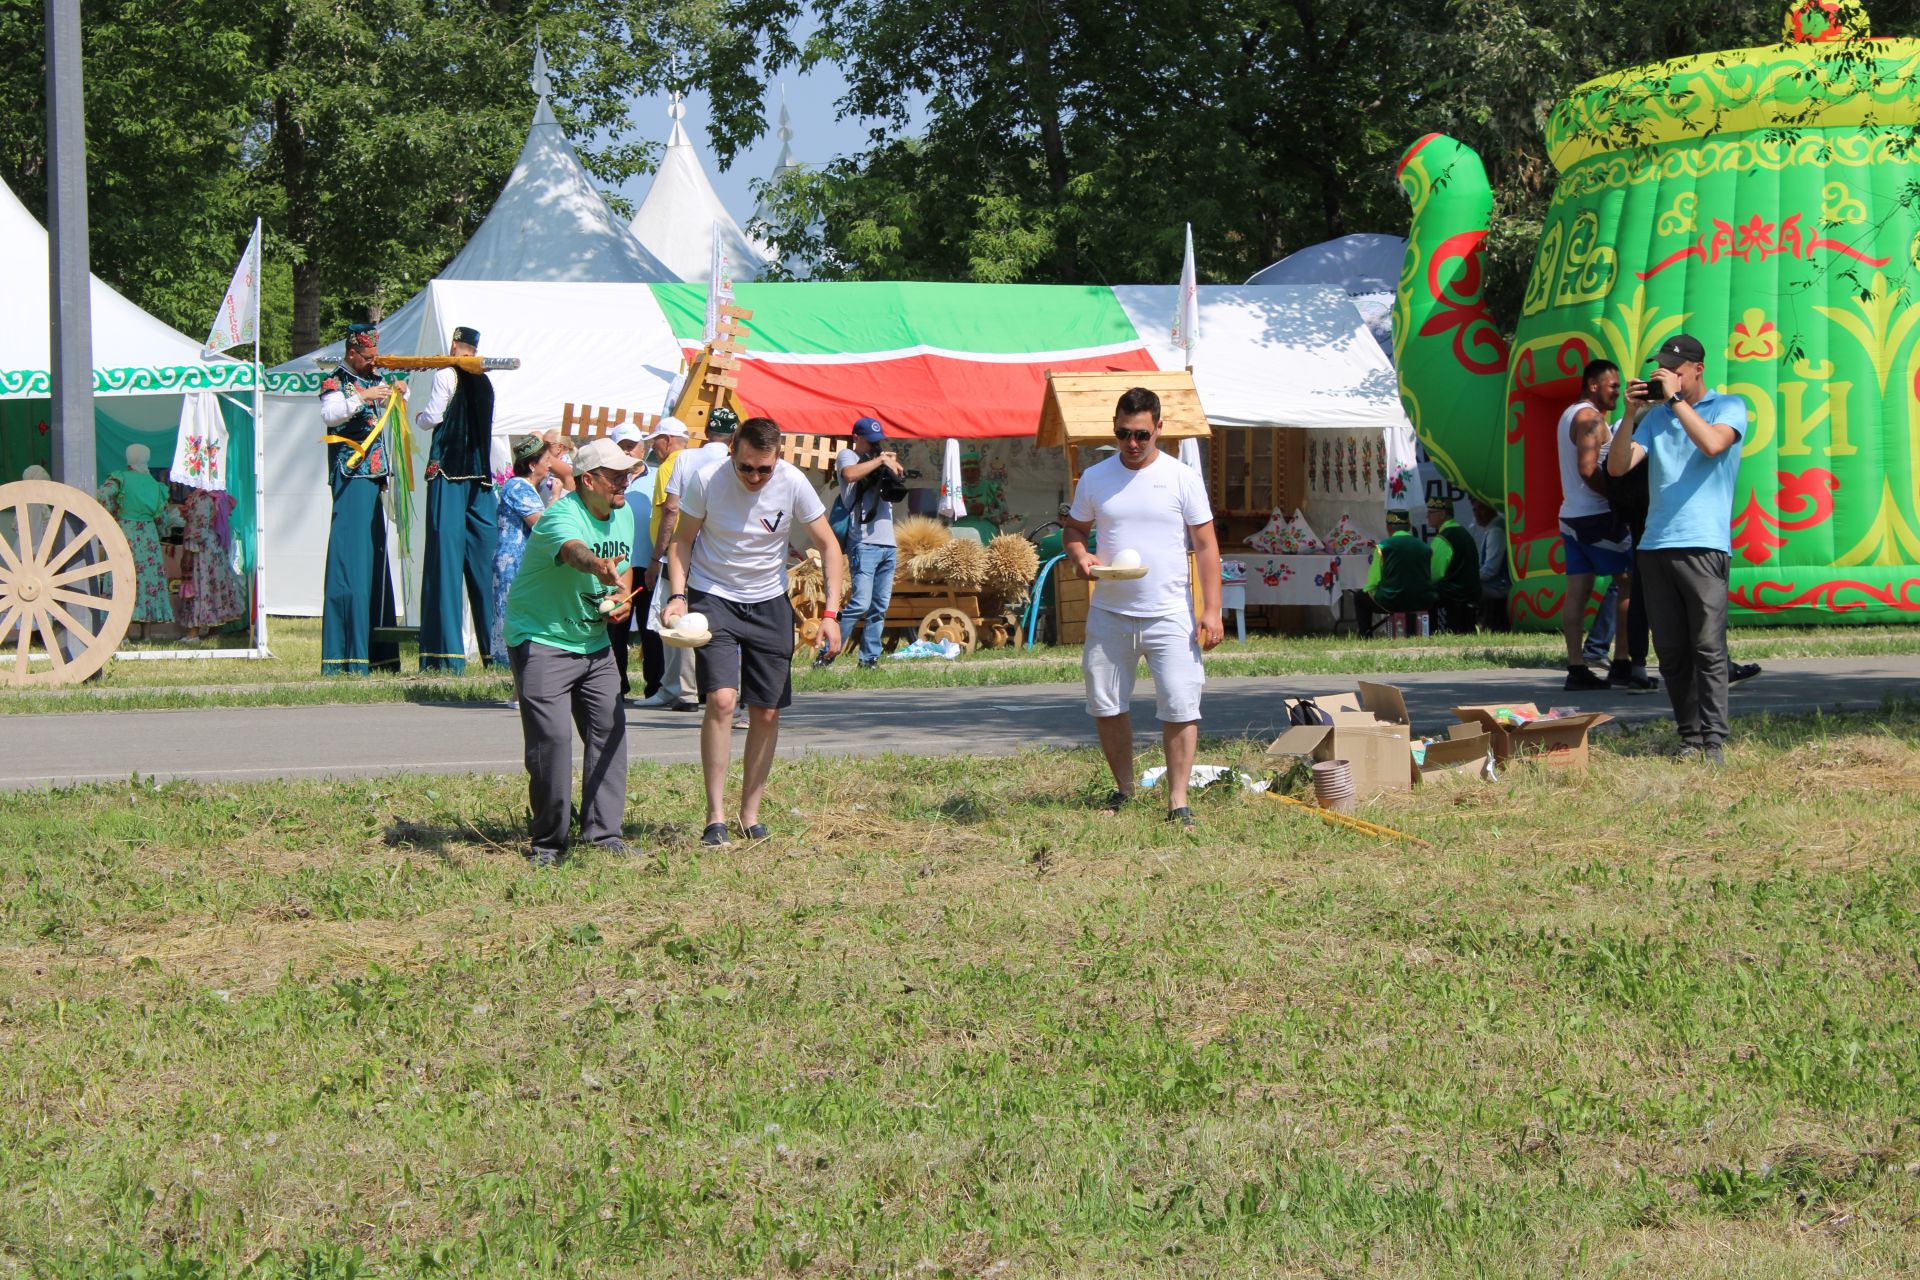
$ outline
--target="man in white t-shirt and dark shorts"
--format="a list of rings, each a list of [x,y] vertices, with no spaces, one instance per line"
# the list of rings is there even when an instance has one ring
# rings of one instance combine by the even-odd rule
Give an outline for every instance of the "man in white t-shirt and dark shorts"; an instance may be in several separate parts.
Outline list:
[[[1613,510],[1604,490],[1605,448],[1612,434],[1606,419],[1618,405],[1622,382],[1617,366],[1607,359],[1588,362],[1582,374],[1582,397],[1563,411],[1556,428],[1562,502],[1558,513],[1567,588],[1560,611],[1569,671],[1563,688],[1568,691],[1600,690],[1612,687],[1587,666],[1583,651],[1585,609],[1600,575],[1629,580],[1632,567],[1632,537],[1624,518]],[[1622,592],[1617,603],[1617,662],[1613,670],[1631,684],[1626,617],[1629,596]]]
[[[685,612],[704,613],[712,639],[697,652],[699,682],[707,697],[700,745],[708,804],[701,844],[722,847],[730,842],[724,806],[734,708],[744,702],[749,716],[739,816],[742,833],[755,841],[769,834],[758,818],[777,742],[779,710],[791,703],[791,664],[794,647],[794,618],[788,595],[787,565],[793,528],[805,526],[825,565],[826,595],[820,638],[827,654],[837,654],[841,646],[837,607],[842,594],[842,561],[823,505],[801,471],[780,458],[780,430],[770,418],[749,418],[733,437],[728,461],[701,474],[682,494],[676,531],[667,566],[668,596],[662,611],[662,626],[672,627]]]
[[[1204,672],[1202,654],[1222,641],[1220,558],[1210,505],[1200,474],[1160,449],[1161,405],[1155,392],[1137,387],[1121,395],[1114,418],[1118,454],[1088,468],[1078,481],[1065,526],[1065,551],[1083,577],[1124,550],[1136,553],[1148,572],[1138,580],[1099,580],[1091,595],[1082,657],[1088,707],[1117,787],[1103,807],[1116,813],[1133,794],[1133,733],[1129,707],[1140,658],[1145,657],[1154,682],[1166,757],[1169,819],[1192,826],[1187,791],[1197,743]],[[1196,620],[1188,562],[1191,549],[1202,587],[1202,607]],[[1097,532],[1098,557],[1087,549],[1088,532]]]

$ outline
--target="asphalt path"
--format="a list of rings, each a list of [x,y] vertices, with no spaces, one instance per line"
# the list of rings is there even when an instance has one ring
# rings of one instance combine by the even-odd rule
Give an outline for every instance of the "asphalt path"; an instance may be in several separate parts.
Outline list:
[[[208,781],[379,776],[398,773],[513,774],[523,769],[519,715],[500,704],[390,704],[100,712],[0,717],[0,789],[16,790],[143,777]],[[1093,737],[1077,686],[1051,685],[826,693],[800,697],[783,715],[780,754],[1005,754],[1033,745],[1086,745]],[[1211,736],[1273,737],[1284,725],[1284,697],[1348,691],[1358,679],[1386,680],[1403,690],[1416,731],[1438,732],[1455,719],[1450,708],[1467,703],[1529,701],[1611,713],[1622,721],[1664,718],[1671,713],[1665,694],[1564,693],[1555,672],[1502,670],[1410,674],[1396,677],[1309,676],[1221,678],[1208,682],[1202,731]],[[1734,715],[1870,707],[1920,689],[1920,656],[1780,662],[1733,689]],[[629,711],[630,757],[666,763],[698,760],[698,715],[658,710]],[[1155,736],[1151,683],[1143,678],[1132,711],[1143,738]]]

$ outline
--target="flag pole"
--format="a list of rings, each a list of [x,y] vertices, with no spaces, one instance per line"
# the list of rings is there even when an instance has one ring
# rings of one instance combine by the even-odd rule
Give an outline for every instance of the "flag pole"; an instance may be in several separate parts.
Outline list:
[[[253,337],[254,389],[253,395],[254,481],[254,528],[253,569],[255,644],[260,658],[271,657],[268,641],[265,595],[264,535],[265,529],[264,476],[264,372],[261,357],[260,297],[264,289],[264,244],[262,236],[262,220],[257,216],[253,242],[256,246]]]

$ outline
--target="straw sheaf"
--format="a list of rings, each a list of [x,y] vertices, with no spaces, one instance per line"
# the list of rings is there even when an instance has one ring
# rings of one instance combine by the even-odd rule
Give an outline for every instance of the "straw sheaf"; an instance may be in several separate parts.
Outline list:
[[[984,584],[989,566],[989,556],[986,548],[976,541],[953,539],[939,552],[937,562],[938,581],[957,587],[976,590]]]
[[[1012,603],[1030,597],[1032,584],[1039,570],[1038,550],[1026,538],[1015,534],[1002,534],[993,538],[986,548],[988,564],[984,585]]]
[[[945,525],[929,517],[914,516],[898,522],[895,527],[895,538],[898,564],[908,565],[920,556],[937,551],[951,541],[951,535]]]

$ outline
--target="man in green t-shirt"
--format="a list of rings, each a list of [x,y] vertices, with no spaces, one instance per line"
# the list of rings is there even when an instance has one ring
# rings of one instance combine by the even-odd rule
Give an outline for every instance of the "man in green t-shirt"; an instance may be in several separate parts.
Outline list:
[[[581,840],[614,853],[631,853],[621,834],[627,778],[626,727],[619,672],[610,647],[608,625],[625,623],[632,613],[630,602],[603,613],[600,605],[627,597],[633,586],[634,513],[626,506],[626,475],[637,462],[609,439],[595,438],[574,453],[575,490],[553,503],[534,525],[507,599],[505,637],[519,697],[529,781],[531,860],[538,866],[553,866],[565,855],[569,831],[572,749],[570,718],[583,740]]]

